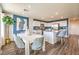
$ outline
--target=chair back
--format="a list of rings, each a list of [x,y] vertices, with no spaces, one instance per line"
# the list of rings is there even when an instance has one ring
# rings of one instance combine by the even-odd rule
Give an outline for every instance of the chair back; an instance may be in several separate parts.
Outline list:
[[[43,37],[39,38],[36,38],[33,43],[32,46],[32,50],[40,50],[42,48],[44,39]]]
[[[16,34],[14,40],[15,42],[17,47],[20,48],[25,48],[25,45],[21,37],[20,36],[16,36]]]
[[[67,32],[66,30],[63,30],[57,33],[58,38],[59,37],[65,37],[65,36]]]

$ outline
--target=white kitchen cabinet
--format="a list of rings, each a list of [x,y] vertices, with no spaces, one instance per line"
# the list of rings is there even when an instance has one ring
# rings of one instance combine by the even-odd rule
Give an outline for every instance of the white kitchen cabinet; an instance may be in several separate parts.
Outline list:
[[[38,21],[33,21],[33,26],[40,26],[40,22]]]

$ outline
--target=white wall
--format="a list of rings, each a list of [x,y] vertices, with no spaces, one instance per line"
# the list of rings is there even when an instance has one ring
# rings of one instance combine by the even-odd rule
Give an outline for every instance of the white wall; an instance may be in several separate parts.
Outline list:
[[[0,39],[1,37],[1,20],[0,21]],[[0,18],[1,19],[1,16]]]
[[[76,25],[72,24],[71,27],[71,34],[79,35],[79,25]]]
[[[0,6],[0,48],[1,48],[3,44],[4,46],[4,41],[2,37],[3,35],[3,30],[1,24],[2,26],[2,10]],[[1,31],[1,29],[2,29],[2,30]],[[0,53],[1,53],[1,52],[0,51]]]
[[[33,26],[40,26],[41,22],[37,21],[33,21]],[[30,19],[30,21],[31,21],[31,20]]]
[[[70,28],[69,31],[70,29],[70,34],[79,35],[79,18],[70,18]]]
[[[1,19],[0,21],[0,38],[1,36]],[[1,18],[1,11],[0,13],[0,20]]]
[[[34,25],[33,21],[33,18],[29,18],[29,28],[32,33],[33,29],[33,23]]]

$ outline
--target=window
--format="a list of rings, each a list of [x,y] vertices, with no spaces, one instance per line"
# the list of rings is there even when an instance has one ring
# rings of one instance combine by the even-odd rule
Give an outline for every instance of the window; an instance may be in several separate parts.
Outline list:
[[[2,20],[3,15],[4,14],[0,13],[0,20],[1,18],[0,23],[0,35],[3,39],[4,37],[4,24]]]

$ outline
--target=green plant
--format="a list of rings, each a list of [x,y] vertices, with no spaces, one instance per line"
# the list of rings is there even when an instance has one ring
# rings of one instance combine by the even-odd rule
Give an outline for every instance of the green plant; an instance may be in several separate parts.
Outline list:
[[[4,16],[2,20],[3,20],[4,24],[9,25],[11,25],[15,23],[15,21],[11,18],[13,17],[8,16]]]
[[[9,26],[14,24],[15,22],[12,17],[8,16],[4,16],[2,19],[2,20],[7,28],[5,30],[7,29],[7,33],[5,39],[6,42],[4,43],[7,43],[7,40],[10,41],[9,34]]]

